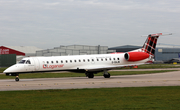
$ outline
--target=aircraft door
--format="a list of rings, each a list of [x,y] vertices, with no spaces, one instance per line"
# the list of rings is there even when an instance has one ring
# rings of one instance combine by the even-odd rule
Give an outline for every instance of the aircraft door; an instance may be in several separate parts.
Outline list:
[[[38,58],[33,57],[35,58],[33,58],[34,62],[34,71],[35,71],[39,70],[40,66],[40,64]]]

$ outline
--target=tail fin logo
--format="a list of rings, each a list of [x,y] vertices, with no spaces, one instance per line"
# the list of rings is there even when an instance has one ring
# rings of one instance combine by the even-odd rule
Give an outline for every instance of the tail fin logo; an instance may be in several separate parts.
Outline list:
[[[144,44],[142,50],[143,51],[154,56],[155,52],[156,45],[158,37],[163,34],[161,33],[157,33],[159,34],[150,34],[147,38],[147,39]]]

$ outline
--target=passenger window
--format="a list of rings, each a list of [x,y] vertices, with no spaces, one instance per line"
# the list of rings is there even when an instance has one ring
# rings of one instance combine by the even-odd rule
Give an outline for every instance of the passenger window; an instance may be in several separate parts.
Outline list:
[[[107,61],[107,58],[104,59]]]
[[[55,62],[58,63],[58,61]]]
[[[49,62],[50,61],[47,61],[47,65]]]
[[[100,60],[103,61],[103,59]]]
[[[76,60],[73,61],[76,62]]]
[[[53,61],[50,62],[53,63]]]
[[[119,60],[120,60],[120,58],[116,58]]]
[[[99,61],[99,59],[96,60]]]
[[[114,58],[113,58],[114,60],[116,59]]]
[[[72,60],[69,61],[72,63]]]
[[[88,58],[88,63],[90,61]]]
[[[81,60],[78,61],[81,62]]]
[[[66,62],[67,63],[68,63],[67,59]]]
[[[111,60],[111,58],[108,59]]]
[[[82,60],[85,62],[85,59]]]
[[[62,63],[63,63],[62,59],[61,62]]]

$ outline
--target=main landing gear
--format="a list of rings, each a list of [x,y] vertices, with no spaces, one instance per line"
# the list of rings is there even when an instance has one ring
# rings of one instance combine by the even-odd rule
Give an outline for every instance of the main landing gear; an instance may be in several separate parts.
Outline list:
[[[108,70],[104,70],[104,75],[103,73],[104,78],[110,78],[110,74],[106,71]]]
[[[94,78],[94,74],[95,73],[91,72],[86,71],[85,75],[86,73],[86,77],[90,78]],[[103,76],[105,77],[103,78],[110,78],[110,74],[106,71],[108,70],[104,70]]]
[[[90,72],[87,72],[85,73],[88,78],[94,78],[94,73]]]

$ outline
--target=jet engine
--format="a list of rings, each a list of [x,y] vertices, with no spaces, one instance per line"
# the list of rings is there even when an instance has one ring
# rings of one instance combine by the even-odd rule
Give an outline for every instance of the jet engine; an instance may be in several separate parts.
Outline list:
[[[124,54],[124,58],[128,61],[138,61],[143,60],[147,58],[149,58],[149,54],[144,52],[128,52]]]

